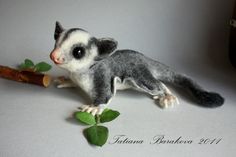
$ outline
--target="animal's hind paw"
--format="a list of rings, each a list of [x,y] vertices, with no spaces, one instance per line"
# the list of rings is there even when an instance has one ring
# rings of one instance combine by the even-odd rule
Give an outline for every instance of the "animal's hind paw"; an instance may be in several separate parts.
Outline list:
[[[167,94],[163,96],[154,96],[153,98],[157,100],[159,100],[159,104],[161,108],[167,108],[172,107],[176,104],[179,104],[178,98],[175,96],[171,94]]]

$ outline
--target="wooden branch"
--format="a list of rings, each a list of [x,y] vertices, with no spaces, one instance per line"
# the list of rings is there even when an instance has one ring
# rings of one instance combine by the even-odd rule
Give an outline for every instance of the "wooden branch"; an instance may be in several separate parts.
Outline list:
[[[16,81],[21,82],[29,83],[38,85],[42,86],[47,87],[49,86],[51,82],[51,78],[50,76],[45,74],[37,73],[30,71],[22,71],[14,69],[9,67],[3,66],[0,65],[0,77],[6,78],[7,79]]]

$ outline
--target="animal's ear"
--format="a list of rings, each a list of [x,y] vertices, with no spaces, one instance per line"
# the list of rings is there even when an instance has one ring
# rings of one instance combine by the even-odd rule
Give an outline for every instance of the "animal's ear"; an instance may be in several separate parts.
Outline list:
[[[60,23],[61,22],[56,21],[55,27],[54,38],[56,41],[58,39],[60,35],[64,30],[64,29]]]
[[[98,46],[98,50],[100,55],[107,55],[114,51],[117,47],[118,43],[118,42],[111,38],[100,38],[102,39],[98,39],[97,46]]]

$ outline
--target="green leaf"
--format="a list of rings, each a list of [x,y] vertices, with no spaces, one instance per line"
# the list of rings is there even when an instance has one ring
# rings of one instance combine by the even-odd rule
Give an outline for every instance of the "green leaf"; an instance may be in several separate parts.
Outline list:
[[[84,133],[86,138],[89,143],[95,145],[99,146],[103,146],[106,142],[108,138],[108,132],[109,132],[107,127],[94,125],[94,126],[88,128],[84,130]]]
[[[26,69],[26,67],[25,63],[21,63],[19,66],[20,69]]]
[[[96,124],[96,122],[95,117],[91,114],[86,112],[82,112],[80,111],[75,113],[75,118],[81,122],[88,125],[92,125]]]
[[[29,59],[25,59],[25,61],[19,65],[19,68],[23,70],[25,69],[29,69],[33,67],[34,65],[34,63]]]
[[[100,122],[102,123],[109,122],[113,120],[119,116],[121,114],[117,111],[111,110],[104,110],[102,114],[100,116]]]
[[[30,59],[25,59],[24,65],[25,63],[26,68],[30,68],[34,66],[33,60],[32,62]]]
[[[41,62],[37,64],[34,66],[36,72],[43,72],[48,71],[53,67],[45,62]]]

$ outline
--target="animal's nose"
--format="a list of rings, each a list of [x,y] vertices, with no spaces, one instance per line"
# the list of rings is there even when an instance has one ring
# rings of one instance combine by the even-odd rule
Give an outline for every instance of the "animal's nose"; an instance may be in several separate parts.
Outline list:
[[[55,49],[50,53],[50,57],[52,61],[54,61],[55,64],[59,64],[63,63],[64,59],[62,57],[62,60],[59,56],[59,49],[57,48]]]

